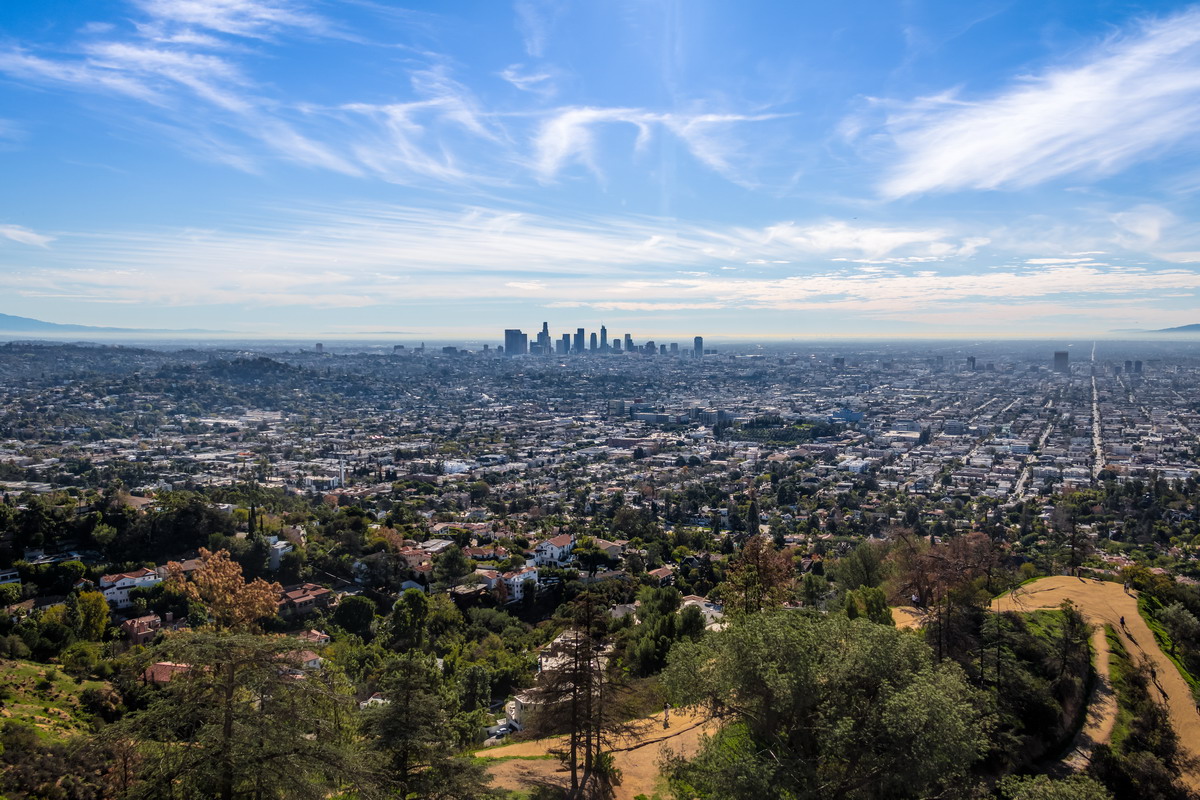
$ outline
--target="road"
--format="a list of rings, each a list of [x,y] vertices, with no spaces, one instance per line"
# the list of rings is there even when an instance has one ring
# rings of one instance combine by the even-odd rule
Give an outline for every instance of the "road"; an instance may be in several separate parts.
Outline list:
[[[1098,401],[1098,392],[1095,375],[1091,377],[1092,388],[1092,414],[1094,461],[1093,466],[1093,479],[1097,481],[1105,466],[1103,447],[1103,436]]]
[[[1147,659],[1158,675],[1151,692],[1166,706],[1171,724],[1177,732],[1181,749],[1194,759],[1200,759],[1200,716],[1188,686],[1174,665],[1157,645],[1152,633],[1138,612],[1135,592],[1126,593],[1121,584],[1064,576],[1052,576],[1033,582],[995,599],[991,610],[1028,612],[1033,610],[1058,608],[1064,600],[1071,600],[1089,623],[1101,626],[1106,623],[1113,626],[1133,660]],[[1077,764],[1085,760],[1095,744],[1108,741],[1115,721],[1117,706],[1109,686],[1106,697],[1108,648],[1102,636],[1092,638],[1097,651],[1098,671],[1103,677],[1075,749],[1067,759]],[[1200,789],[1200,773],[1193,771],[1184,777],[1193,791]],[[1123,630],[1120,623],[1122,616],[1126,620]]]

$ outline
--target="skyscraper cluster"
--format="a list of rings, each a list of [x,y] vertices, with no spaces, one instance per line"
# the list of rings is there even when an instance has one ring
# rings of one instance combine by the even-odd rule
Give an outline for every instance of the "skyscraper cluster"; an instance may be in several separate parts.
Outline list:
[[[598,331],[589,333],[582,327],[576,329],[574,333],[565,333],[556,339],[551,336],[548,323],[544,322],[541,330],[531,342],[529,335],[519,329],[506,329],[504,333],[504,352],[506,356],[531,355],[554,356],[597,354],[635,353],[651,355],[670,355],[700,358],[704,355],[703,337],[695,336],[691,348],[680,348],[678,343],[658,344],[651,340],[637,345],[630,333],[625,333],[623,339],[615,337],[610,340],[606,326],[602,325]]]

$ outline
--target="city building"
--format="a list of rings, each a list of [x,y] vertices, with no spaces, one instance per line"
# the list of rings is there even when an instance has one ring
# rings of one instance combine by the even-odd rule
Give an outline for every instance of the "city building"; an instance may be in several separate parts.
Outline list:
[[[1053,371],[1066,374],[1069,373],[1069,351],[1055,351],[1053,358]]]

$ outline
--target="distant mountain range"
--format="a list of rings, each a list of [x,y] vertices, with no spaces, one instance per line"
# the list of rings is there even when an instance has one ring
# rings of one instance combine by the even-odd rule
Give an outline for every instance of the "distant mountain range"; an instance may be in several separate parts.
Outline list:
[[[1170,328],[1153,330],[1147,332],[1154,333],[1195,333],[1200,334],[1200,324],[1189,324],[1187,325],[1179,326]]]
[[[53,334],[57,333],[104,334],[152,334],[175,333],[213,333],[217,331],[192,329],[186,330],[161,330],[92,326],[73,324],[54,323],[30,318],[0,313],[0,333],[5,334],[19,333],[24,334]]]

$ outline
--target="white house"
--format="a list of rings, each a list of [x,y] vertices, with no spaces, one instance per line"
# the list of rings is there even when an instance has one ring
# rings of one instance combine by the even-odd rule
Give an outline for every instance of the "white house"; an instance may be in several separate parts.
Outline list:
[[[497,570],[478,568],[474,571],[474,576],[490,590],[495,591],[499,585],[503,584],[506,598],[508,602],[515,602],[524,599],[525,581],[532,581],[536,584],[539,579],[537,568],[533,566],[526,566],[519,570],[501,573]]]
[[[575,537],[570,534],[563,534],[538,543],[534,548],[534,562],[539,565],[564,565],[569,561],[575,545]]]
[[[136,571],[102,576],[100,580],[100,589],[109,603],[119,609],[124,609],[133,606],[129,594],[132,589],[156,585],[163,580],[156,570],[145,568]]]
[[[282,540],[275,536],[268,536],[267,540],[270,546],[269,555],[269,569],[273,571],[279,571],[281,564],[281,560],[283,555],[294,550],[294,545],[286,539]]]

